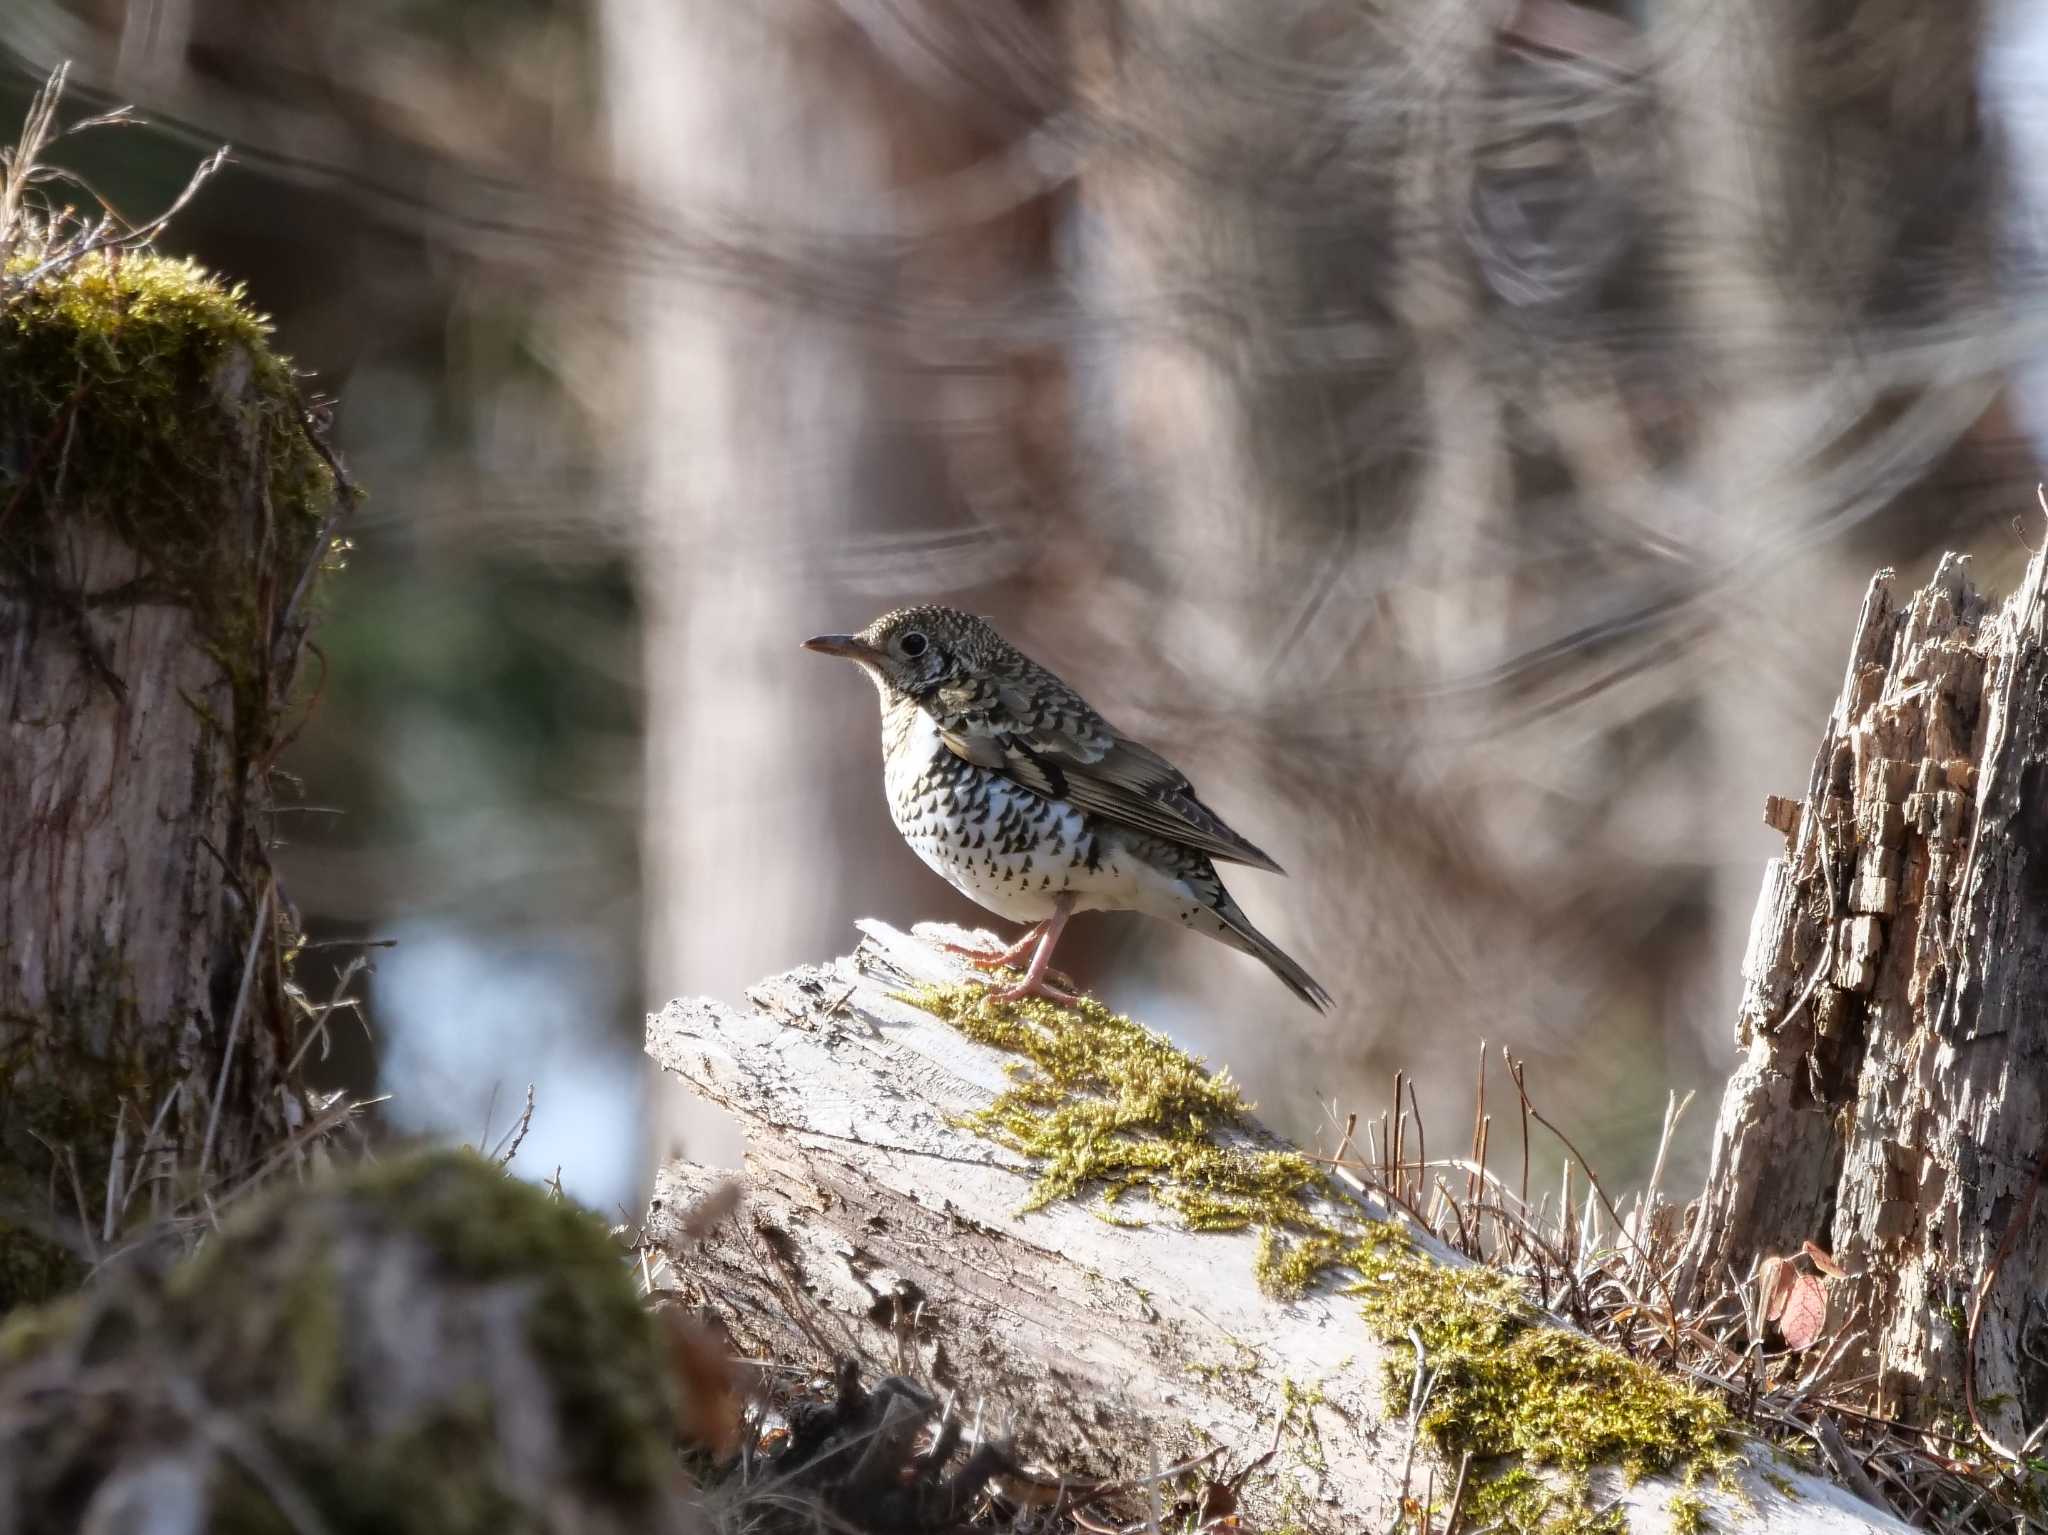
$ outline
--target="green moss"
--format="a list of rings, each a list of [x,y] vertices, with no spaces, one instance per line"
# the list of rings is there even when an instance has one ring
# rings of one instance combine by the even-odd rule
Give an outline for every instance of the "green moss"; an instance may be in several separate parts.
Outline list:
[[[364,1458],[362,1481],[375,1497],[359,1499],[356,1509],[341,1505],[345,1526],[373,1530],[397,1516],[409,1519],[414,1530],[517,1531],[542,1527],[531,1508],[523,1507],[496,1476],[478,1476],[476,1468],[497,1465],[505,1450],[489,1397],[479,1391],[458,1393],[401,1431],[374,1444]]]
[[[0,1372],[24,1360],[72,1334],[78,1324],[80,1303],[74,1297],[46,1305],[18,1307],[0,1318]],[[7,1239],[0,1233],[0,1242]]]
[[[619,1253],[602,1223],[573,1203],[553,1198],[512,1176],[470,1148],[440,1154],[409,1156],[378,1163],[352,1176],[351,1196],[383,1213],[385,1219],[423,1238],[447,1272],[485,1283],[527,1272],[538,1263],[561,1264],[573,1272],[616,1271]]]
[[[970,1127],[1034,1160],[1041,1170],[1024,1208],[1034,1210],[1093,1188],[1105,1209],[1140,1188],[1197,1230],[1306,1227],[1306,1197],[1323,1182],[1318,1168],[1300,1153],[1224,1142],[1218,1136],[1243,1132],[1249,1107],[1227,1073],[1211,1073],[1165,1040],[1089,999],[1069,1010],[1035,999],[1008,1004],[989,1001],[981,987],[931,987],[907,999],[944,1019],[969,1037],[1024,1058],[1019,1083],[969,1120]],[[1118,1222],[1131,1223],[1130,1214],[1114,1212]]]
[[[85,951],[74,956],[74,979],[45,997],[41,1014],[0,1013],[0,1208],[44,1209],[54,1180],[64,1195],[63,1214],[72,1214],[73,1174],[89,1208],[101,1207],[114,1129],[124,1106],[149,1102],[153,1092],[148,1053],[127,970],[104,938],[92,937]],[[41,1304],[81,1284],[87,1268],[78,1255],[25,1226],[0,1217],[0,1315],[15,1306]],[[73,1160],[59,1170],[51,1167],[49,1146],[67,1147]],[[161,1049],[171,1051],[176,1039],[163,1035]]]
[[[1799,1499],[1801,1494],[1796,1484],[1789,1478],[1771,1471],[1764,1471],[1759,1473],[1762,1480],[1781,1495],[1789,1499]]]
[[[1628,1527],[1622,1509],[1592,1510],[1584,1477],[1547,1480],[1521,1465],[1511,1465],[1468,1489],[1461,1516],[1461,1529],[1495,1529],[1523,1535],[1622,1535]]]
[[[0,497],[12,507],[0,558],[19,565],[38,537],[37,525],[68,517],[102,521],[148,560],[161,587],[216,618],[252,604],[268,570],[249,566],[248,529],[231,528],[249,514],[229,496],[251,463],[261,466],[267,505],[257,510],[286,569],[302,566],[334,498],[333,477],[303,432],[291,364],[271,349],[269,320],[252,310],[241,287],[225,285],[188,260],[133,253],[88,258],[19,292],[0,312],[0,426],[21,448],[0,480]],[[11,263],[17,273],[34,262],[26,252]]]
[[[183,606],[234,688],[234,718],[212,721],[245,761],[267,744],[271,625],[312,561],[337,494],[332,472],[307,435],[292,365],[270,347],[271,323],[250,307],[241,286],[224,284],[190,261],[135,251],[87,257],[15,293],[0,310],[0,440],[12,450],[0,456],[0,578],[64,611],[113,611],[143,601]],[[80,522],[106,528],[139,557],[140,573],[115,588],[85,592],[67,589],[61,530]],[[41,252],[16,251],[10,270],[31,268]]]
[[[580,1428],[572,1448],[580,1477],[637,1492],[653,1488],[666,1473],[665,1426],[672,1418],[666,1401],[645,1391],[644,1359],[658,1352],[653,1323],[622,1278],[618,1248],[600,1221],[568,1202],[546,1197],[470,1151],[443,1158],[412,1158],[388,1164],[363,1178],[362,1195],[392,1210],[430,1245],[438,1259],[464,1278],[485,1282],[539,1272],[542,1295],[528,1311],[528,1339],[548,1369],[566,1420]],[[603,1349],[590,1347],[596,1337],[612,1340]],[[635,1345],[621,1354],[620,1343],[628,1339]]]
[[[1310,1223],[1305,1233],[1289,1238],[1278,1224],[1261,1228],[1254,1269],[1264,1289],[1281,1298],[1297,1297],[1333,1271],[1361,1271],[1384,1249],[1405,1250],[1408,1238],[1399,1229],[1384,1223],[1355,1222],[1348,1229],[1325,1221]]]
[[[1705,1535],[1711,1527],[1706,1515],[1706,1506],[1703,1500],[1694,1493],[1682,1493],[1672,1499],[1669,1507],[1674,1535]]]
[[[1263,1287],[1283,1298],[1335,1280],[1358,1299],[1363,1323],[1387,1348],[1386,1400],[1390,1415],[1407,1413],[1415,1363],[1410,1336],[1420,1336],[1432,1383],[1423,1426],[1448,1459],[1470,1452],[1481,1480],[1469,1495],[1470,1526],[1575,1535],[1623,1529],[1619,1510],[1594,1511],[1588,1488],[1592,1468],[1615,1464],[1630,1477],[1726,1466],[1732,1425],[1724,1402],[1544,1319],[1507,1275],[1425,1257],[1396,1227],[1351,1215],[1328,1194],[1317,1166],[1297,1152],[1257,1149],[1251,1142],[1247,1103],[1225,1073],[1212,1074],[1158,1036],[1088,1000],[1069,1010],[1040,1001],[996,1003],[978,986],[923,989],[906,997],[972,1038],[1020,1056],[1016,1084],[967,1123],[1033,1160],[1039,1170],[1026,1209],[1090,1193],[1112,1205],[1131,1188],[1141,1188],[1194,1229],[1255,1229],[1259,1239],[1254,1265]],[[1307,1398],[1288,1397],[1282,1413],[1308,1420]]]
[[[0,312],[0,438],[15,445],[1,473],[0,572],[18,587],[104,608],[142,600],[176,602],[193,614],[210,649],[237,686],[236,720],[214,722],[236,740],[264,712],[248,691],[268,661],[266,621],[310,560],[336,494],[331,471],[306,437],[292,366],[269,346],[270,324],[249,307],[241,287],[224,285],[189,261],[144,253],[88,258],[21,291]],[[115,591],[63,593],[57,529],[78,520],[107,527],[142,558],[143,574]]]
[[[1446,1266],[1417,1253],[1382,1249],[1368,1260],[1350,1289],[1360,1297],[1367,1324],[1389,1345],[1399,1345],[1413,1331],[1420,1336],[1433,1384],[1424,1424],[1447,1450],[1486,1459],[1508,1456],[1575,1471],[1616,1463],[1632,1478],[1721,1461],[1732,1421],[1723,1401],[1542,1318],[1510,1277],[1483,1268]],[[1413,1354],[1396,1347],[1389,1351],[1389,1403],[1407,1403],[1414,1365]]]
[[[502,1452],[489,1399],[479,1394],[445,1401],[397,1430],[367,1440],[342,1477],[330,1465],[284,1449],[280,1464],[315,1500],[325,1528],[341,1532],[392,1531],[396,1535],[462,1531],[514,1535],[543,1528],[531,1509],[507,1492],[496,1476],[478,1472],[494,1466]],[[278,1507],[273,1490],[251,1480],[244,1464],[223,1456],[215,1463],[208,1526],[222,1535],[299,1535],[299,1529]]]
[[[674,1412],[658,1382],[652,1390],[646,1361],[661,1355],[654,1323],[625,1279],[618,1247],[597,1218],[512,1177],[473,1151],[399,1158],[357,1173],[348,1184],[352,1229],[392,1228],[416,1235],[443,1275],[479,1284],[517,1282],[532,1285],[535,1297],[523,1309],[529,1343],[549,1376],[562,1422],[575,1432],[568,1445],[576,1476],[584,1486],[610,1486],[626,1497],[648,1494],[668,1475],[667,1443]],[[316,1237],[301,1235],[272,1288],[289,1288],[292,1304],[250,1310],[261,1335],[242,1337],[235,1354],[248,1359],[282,1358],[293,1366],[293,1396],[309,1402],[311,1421],[325,1408],[340,1350],[331,1330],[337,1315],[329,1265]],[[293,1219],[290,1207],[278,1203],[226,1240],[211,1244],[173,1276],[172,1293],[194,1299],[215,1293],[247,1268],[249,1251],[276,1251]]]
[[[258,1201],[165,1278],[130,1271],[69,1305],[25,1312],[0,1326],[0,1364],[16,1363],[62,1343],[113,1380],[183,1380],[260,1439],[266,1455],[337,1535],[536,1530],[543,1512],[527,1502],[528,1479],[506,1460],[493,1377],[417,1383],[396,1395],[364,1373],[389,1368],[374,1351],[351,1345],[348,1329],[389,1298],[372,1277],[419,1296],[422,1267],[447,1314],[423,1321],[422,1341],[446,1335],[451,1358],[464,1359],[500,1325],[525,1329],[533,1396],[518,1411],[548,1415],[566,1460],[547,1477],[585,1508],[614,1508],[631,1522],[654,1508],[671,1484],[675,1414],[659,1331],[635,1293],[619,1247],[599,1220],[516,1179],[474,1152],[421,1154]],[[22,1493],[31,1507],[61,1512],[99,1480],[113,1455],[154,1433],[151,1399],[88,1394],[38,1432],[42,1452]],[[216,1466],[210,1527],[231,1533],[285,1530],[270,1482],[252,1483],[246,1460],[224,1455]]]
[[[1280,1423],[1276,1433],[1283,1438],[1291,1434],[1296,1438],[1300,1462],[1319,1472],[1328,1471],[1327,1457],[1313,1410],[1324,1404],[1326,1398],[1320,1387],[1301,1388],[1291,1379],[1283,1378],[1281,1385]]]
[[[567,1448],[578,1479],[630,1497],[651,1496],[668,1476],[674,1407],[662,1390],[665,1380],[649,1378],[648,1361],[661,1355],[652,1320],[626,1283],[614,1247],[608,1283],[578,1283],[571,1276],[550,1274],[539,1303],[529,1312],[528,1339],[549,1374],[564,1421],[575,1430]],[[606,1348],[592,1348],[598,1339],[606,1340]]]
[[[528,1339],[550,1377],[561,1418],[577,1432],[569,1447],[578,1480],[635,1497],[652,1493],[667,1477],[673,1407],[660,1389],[651,1389],[647,1362],[662,1353],[654,1322],[626,1280],[618,1246],[600,1220],[567,1201],[549,1197],[471,1150],[388,1163],[362,1180],[360,1197],[392,1212],[458,1274],[479,1282],[534,1276],[539,1289],[526,1312]]]
[[[285,1341],[288,1391],[285,1410],[301,1422],[315,1425],[330,1409],[344,1372],[343,1303],[331,1253],[318,1241],[309,1244],[303,1260],[283,1278],[279,1314],[289,1322]]]

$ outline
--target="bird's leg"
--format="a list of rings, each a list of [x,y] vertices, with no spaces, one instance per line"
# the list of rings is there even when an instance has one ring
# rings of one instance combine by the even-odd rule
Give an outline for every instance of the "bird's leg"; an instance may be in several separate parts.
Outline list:
[[[1056,899],[1054,912],[1040,927],[1037,946],[1022,981],[1016,985],[989,993],[996,1000],[1013,1001],[1032,996],[1043,997],[1070,1006],[1078,1001],[1077,997],[1052,985],[1045,980],[1053,951],[1073,909],[1072,893],[1063,893]]]
[[[941,950],[962,956],[978,967],[990,969],[1013,965],[1027,953],[1037,941],[1046,924],[1042,922],[1032,926],[1017,942],[1005,949],[993,951],[969,945],[956,944],[941,940],[936,944]]]

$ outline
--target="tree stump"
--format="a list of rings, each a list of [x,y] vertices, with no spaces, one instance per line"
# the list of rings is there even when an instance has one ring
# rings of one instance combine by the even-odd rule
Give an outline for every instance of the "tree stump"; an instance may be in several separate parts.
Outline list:
[[[2014,1448],[2048,1412],[2040,1297],[2048,1278],[2048,1203],[2039,1198],[2048,1143],[2048,651],[2044,651],[2044,555],[2033,558],[2020,591],[1996,607],[1973,590],[1965,560],[1946,555],[1928,585],[1900,604],[1890,571],[1872,581],[1857,625],[1844,682],[1801,800],[1773,799],[1766,819],[1787,834],[1787,853],[1767,865],[1746,960],[1737,1041],[1748,1052],[1723,1101],[1707,1188],[1695,1208],[1681,1284],[1701,1298],[1764,1258],[1796,1256],[1807,1241],[1825,1248],[1845,1275],[1827,1279],[1833,1328],[1866,1334],[1840,1365],[1838,1383],[1868,1376],[1870,1410],[1924,1427],[1953,1412],[1979,1419],[1995,1443]]]
[[[188,264],[134,251],[97,254],[0,297],[0,777],[0,1309],[56,1292],[136,1217],[166,1213],[204,1186],[218,1192],[262,1165],[299,1122],[282,960],[292,929],[267,859],[270,768],[282,743],[314,576],[330,544],[337,499],[332,467],[309,435],[292,372],[239,296]]]
[[[1405,1500],[1445,1518],[1458,1465],[1439,1461],[1411,1424],[1409,1387],[1418,1350],[1426,1371],[1484,1373],[1435,1349],[1431,1307],[1478,1272],[1420,1236],[1405,1238],[1404,1279],[1390,1281],[1370,1259],[1349,1274],[1323,1274],[1288,1299],[1260,1285],[1260,1241],[1250,1230],[1204,1230],[1152,1188],[1093,1189],[1026,1210],[1046,1173],[976,1118],[1019,1085],[1017,1056],[971,1038],[909,997],[919,987],[956,988],[972,973],[928,942],[868,921],[858,954],[756,985],[745,1013],[708,1001],[674,1003],[649,1021],[648,1052],[664,1067],[741,1119],[747,1139],[743,1213],[706,1233],[697,1212],[726,1175],[678,1162],[660,1173],[646,1233],[670,1258],[655,1279],[681,1302],[715,1309],[745,1356],[829,1373],[834,1361],[857,1360],[869,1374],[907,1373],[932,1384],[988,1437],[1009,1436],[1044,1475],[1142,1482],[1153,1467],[1203,1458],[1217,1479],[1235,1473],[1249,1526],[1331,1532],[1390,1528]],[[1620,1507],[1634,1532],[1683,1529],[1840,1531],[1901,1530],[1903,1525],[1756,1446],[1688,1491],[1677,1467],[1631,1479],[1613,1465],[1591,1467],[1586,1508]],[[1599,1386],[1539,1393],[1570,1402],[1570,1418],[1599,1419],[1604,1390],[1629,1391],[1639,1369],[1669,1392],[1679,1387],[1529,1312],[1562,1381],[1583,1347],[1618,1369]],[[1423,1294],[1413,1323],[1376,1330],[1363,1319],[1396,1282]],[[1286,1148],[1245,1119],[1222,1149]],[[1518,1407],[1493,1395],[1487,1413],[1507,1418]],[[1473,1483],[1503,1474],[1493,1463],[1474,1466]]]

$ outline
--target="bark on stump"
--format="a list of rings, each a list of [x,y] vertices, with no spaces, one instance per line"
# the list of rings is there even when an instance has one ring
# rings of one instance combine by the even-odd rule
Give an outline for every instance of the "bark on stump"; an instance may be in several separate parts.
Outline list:
[[[917,984],[955,985],[972,974],[928,942],[868,921],[862,950],[829,966],[804,968],[754,987],[744,1014],[707,1000],[674,1003],[649,1021],[648,1054],[743,1122],[747,1143],[744,1211],[705,1237],[694,1212],[726,1175],[680,1162],[661,1171],[646,1228],[674,1265],[658,1282],[718,1312],[743,1354],[821,1370],[850,1357],[872,1375],[907,1372],[954,1394],[961,1414],[1017,1441],[1037,1463],[1067,1476],[1144,1477],[1153,1464],[1217,1448],[1219,1472],[1281,1452],[1243,1491],[1246,1519],[1257,1527],[1344,1531],[1391,1527],[1412,1445],[1402,1409],[1389,1410],[1385,1366],[1413,1359],[1407,1344],[1387,1347],[1362,1322],[1358,1300],[1329,1280],[1286,1302],[1259,1289],[1251,1233],[1190,1230],[1130,1194],[1115,1207],[1142,1226],[1068,1200],[1020,1214],[1039,1170],[962,1122],[1013,1084],[1014,1057],[975,1042],[899,995]],[[1593,1471],[1594,1502],[1619,1504],[1632,1531],[1687,1529],[1703,1514],[1716,1530],[1902,1531],[1900,1523],[1757,1448],[1724,1487],[1711,1478],[1690,1494],[1670,1475],[1631,1483],[1612,1467]],[[1425,1440],[1406,1484],[1423,1499],[1430,1453]],[[1439,1518],[1456,1467],[1434,1467]]]
[[[329,545],[336,500],[332,470],[308,435],[292,372],[238,296],[184,263],[133,253],[93,258],[0,298],[0,841],[0,1309],[66,1288],[76,1266],[133,1220],[246,1176],[288,1137],[300,1107],[287,1079],[291,1044],[281,957],[291,930],[267,863],[269,771],[282,739],[315,573]]]
[[[1843,685],[1801,801],[1773,799],[1765,818],[1787,834],[1787,854],[1768,863],[1746,960],[1737,1041],[1748,1053],[1724,1096],[1707,1188],[1695,1208],[1682,1284],[1700,1298],[1763,1258],[1797,1255],[1806,1240],[1828,1249],[1848,1277],[1828,1280],[1831,1327],[1868,1333],[1844,1361],[1835,1389],[1869,1377],[1871,1410],[1922,1425],[1959,1410],[1977,1414],[1996,1441],[2015,1447],[2048,1412],[2039,1294],[2048,1280],[2048,1202],[2037,1198],[2048,1149],[2048,650],[2044,650],[2044,555],[2030,562],[2020,592],[1996,607],[1974,591],[1964,559],[1946,555],[1929,584],[1901,605],[1886,571],[1869,586]]]

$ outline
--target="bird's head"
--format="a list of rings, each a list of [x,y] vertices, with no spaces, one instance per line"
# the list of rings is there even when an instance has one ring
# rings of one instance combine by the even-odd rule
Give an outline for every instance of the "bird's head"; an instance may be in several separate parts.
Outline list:
[[[984,619],[952,608],[930,605],[899,609],[882,616],[857,633],[821,635],[804,642],[804,649],[852,660],[868,672],[886,704],[899,694],[923,699],[942,686],[984,667],[1009,648]]]

